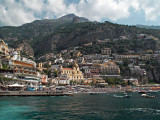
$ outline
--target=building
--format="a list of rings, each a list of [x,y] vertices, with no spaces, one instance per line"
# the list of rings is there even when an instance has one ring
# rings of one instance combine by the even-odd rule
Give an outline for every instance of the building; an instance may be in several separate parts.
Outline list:
[[[100,68],[100,72],[104,74],[115,75],[119,75],[120,73],[120,69],[116,64],[116,63],[109,61],[103,64],[99,64]]]
[[[84,72],[84,76],[88,78],[90,77],[94,77],[92,76],[100,74],[100,67],[95,65],[91,65],[93,66],[89,66],[85,67]]]
[[[111,48],[103,48],[105,49],[101,49],[101,54],[106,55],[110,55],[111,53]]]
[[[131,85],[138,85],[138,79],[135,79],[132,78],[128,79],[123,79],[123,81],[130,84]]]
[[[115,59],[117,60],[124,59],[140,59],[140,55],[115,55]]]
[[[59,71],[59,75],[57,75],[61,78],[65,78],[73,81],[77,81],[78,82],[83,81],[83,75],[81,71],[80,72],[79,67],[77,63],[76,62],[75,60],[72,68],[64,68],[61,66]]]
[[[73,53],[73,58],[77,58],[81,56],[82,55],[80,51],[74,50]]]
[[[120,68],[113,62],[109,61],[101,64],[95,64],[87,65],[82,67],[84,70],[84,77],[89,78],[89,77],[93,77],[93,76],[101,74],[106,75],[119,75],[120,73]]]
[[[1,38],[0,41],[0,57],[2,58],[9,57],[9,51],[8,46]]]
[[[86,43],[88,44],[84,44],[84,47],[91,46],[93,44],[91,43]]]
[[[122,40],[127,40],[129,38],[126,36],[120,36],[119,39]]]
[[[77,63],[85,63],[84,57],[78,57],[80,58],[76,58]]]
[[[48,76],[46,75],[42,75],[41,82],[42,84],[46,84],[48,81]]]
[[[56,61],[55,59],[54,64],[63,64],[64,61],[62,57],[58,57],[60,58],[56,58]]]
[[[141,60],[149,60],[153,58],[153,54],[143,54],[145,55],[141,55]]]
[[[98,40],[98,44],[105,44],[109,42],[110,41],[109,37],[108,39],[100,40]]]
[[[14,54],[13,58],[9,60],[9,65],[11,70],[12,69],[15,75],[16,74],[21,74],[28,75],[32,75],[36,76],[36,71],[37,71],[36,67],[36,63],[33,61],[24,57],[22,58],[21,58],[19,53],[18,52],[14,52]]]
[[[89,84],[93,83],[93,79],[92,78],[88,78],[84,80],[84,84]]]
[[[102,61],[104,59],[108,59],[109,57],[109,55],[93,54],[89,55],[83,55],[85,63],[92,63],[97,61],[95,60],[101,60]]]
[[[106,82],[103,78],[99,77],[93,77],[93,82],[94,84],[101,83],[106,83]]]
[[[70,80],[65,78],[55,78],[55,84],[58,85],[70,85]]]

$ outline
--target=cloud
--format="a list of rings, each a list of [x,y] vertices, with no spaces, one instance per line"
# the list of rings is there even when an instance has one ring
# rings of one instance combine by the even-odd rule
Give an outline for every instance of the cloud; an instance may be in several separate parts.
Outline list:
[[[91,20],[95,20],[99,21],[103,18],[108,18],[108,19],[116,21],[116,20],[121,18],[125,18],[129,17],[130,13],[129,11],[130,7],[134,7],[135,6],[131,4],[130,5],[129,0],[126,0],[122,1],[124,0],[119,1],[113,0],[88,0],[87,2],[81,1],[83,2],[80,2],[78,7],[78,11],[82,11],[80,13],[81,16],[89,17]]]
[[[55,18],[60,17],[66,14],[73,13],[79,16],[82,16],[87,18],[93,21],[96,20],[96,21],[100,21],[103,19],[108,19],[113,21],[117,21],[120,19],[125,19],[130,17],[133,13],[133,12],[138,14],[139,11],[143,11],[145,18],[146,21],[157,21],[160,15],[160,9],[159,11],[160,1],[158,0],[79,0],[79,2],[75,2],[68,0],[1,0],[0,3],[0,25],[12,25],[14,26],[21,25],[25,23],[31,22],[37,19],[51,19]],[[70,2],[69,4],[66,4],[66,1]]]
[[[34,11],[30,10],[31,11],[27,10],[26,11],[26,7],[20,3],[15,2],[17,1],[11,0],[4,0],[6,1],[1,1],[0,4],[0,24],[3,25],[20,25],[24,23],[30,22],[36,19],[36,17],[34,15]]]
[[[157,21],[157,20],[160,16],[160,9],[159,11],[160,1],[158,0],[152,0],[154,1],[150,0],[141,0],[140,3],[141,6],[140,7],[144,12],[145,13],[145,17],[146,21]]]

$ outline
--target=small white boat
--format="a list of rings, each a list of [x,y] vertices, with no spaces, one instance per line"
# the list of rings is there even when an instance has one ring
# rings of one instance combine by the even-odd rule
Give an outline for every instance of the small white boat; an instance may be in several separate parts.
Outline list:
[[[140,95],[143,97],[148,96],[145,94]]]
[[[146,94],[142,94],[141,96],[147,98],[155,98],[157,96],[150,96]]]

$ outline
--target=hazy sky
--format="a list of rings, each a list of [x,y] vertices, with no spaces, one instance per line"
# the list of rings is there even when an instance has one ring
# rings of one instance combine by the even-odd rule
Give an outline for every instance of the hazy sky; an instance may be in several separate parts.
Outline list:
[[[38,19],[55,19],[67,14],[74,13],[75,15],[85,17],[92,21],[97,21],[101,22],[106,21],[110,21],[121,24],[126,24],[133,25],[137,24],[150,25],[159,25],[160,27],[160,0],[0,0],[0,26],[17,26],[21,25],[25,23],[31,22]]]

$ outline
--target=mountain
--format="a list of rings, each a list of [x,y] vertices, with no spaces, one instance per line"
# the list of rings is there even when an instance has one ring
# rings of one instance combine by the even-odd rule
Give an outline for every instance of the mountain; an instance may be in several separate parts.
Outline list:
[[[83,17],[79,17],[73,14],[70,14],[63,16],[60,18],[56,20],[61,23],[71,22],[76,23],[89,22],[89,20]]]
[[[151,29],[155,29],[160,30],[160,26],[152,26],[140,25],[136,25],[137,27],[142,28]]]
[[[57,19],[53,19],[49,20],[48,19],[42,20],[37,20],[31,23],[28,23],[18,27],[14,27],[8,26],[4,27],[0,27],[0,38],[6,39],[4,40],[8,42],[12,42],[9,40],[18,41],[16,40],[26,39],[31,40],[36,37],[39,36],[46,36],[52,33],[57,29],[63,24],[63,27],[66,24],[82,22],[88,22],[89,20],[82,17],[75,16],[74,14],[71,14],[67,15]]]
[[[49,35],[56,32],[59,28],[62,28],[69,24],[76,23],[89,22],[89,20],[85,18],[81,17],[79,17],[73,14],[69,14],[57,19],[53,19],[49,20],[48,19],[42,20],[37,20],[31,23],[28,23],[18,27],[7,26],[5,27],[0,27],[0,38],[5,40],[11,47],[17,47],[17,44],[21,43],[25,40],[26,41],[34,48],[35,43],[36,43],[40,40]],[[16,46],[15,44],[16,42]]]
[[[112,48],[113,53],[124,53],[128,50],[134,50],[136,53],[140,51],[145,51],[150,49],[152,50],[156,50],[160,47],[159,40],[150,39],[152,40],[144,39],[140,41],[137,41],[137,34],[145,34],[149,36],[154,36],[154,38],[160,38],[160,31],[151,29],[145,29],[134,26],[121,25],[115,24],[108,22],[101,23],[97,22],[91,22],[87,19],[83,17],[79,17],[73,14],[69,14],[57,19],[47,20],[48,19],[42,20],[37,20],[31,23],[28,23],[21,26],[15,27],[8,26],[6,27],[0,27],[0,38],[4,39],[11,47],[18,47],[18,45],[22,46],[26,46],[28,47],[24,50],[28,50],[28,48],[33,49],[30,53],[34,54],[37,59],[38,57],[48,53],[56,53],[62,50],[67,49],[71,47],[82,46],[86,43],[92,42],[93,44],[92,46],[85,48],[80,48],[81,52],[85,54],[88,53],[99,53],[101,48],[108,47]],[[106,44],[97,44],[97,40],[105,40],[107,39],[110,41]],[[126,37],[126,40],[121,40],[120,37]]]

